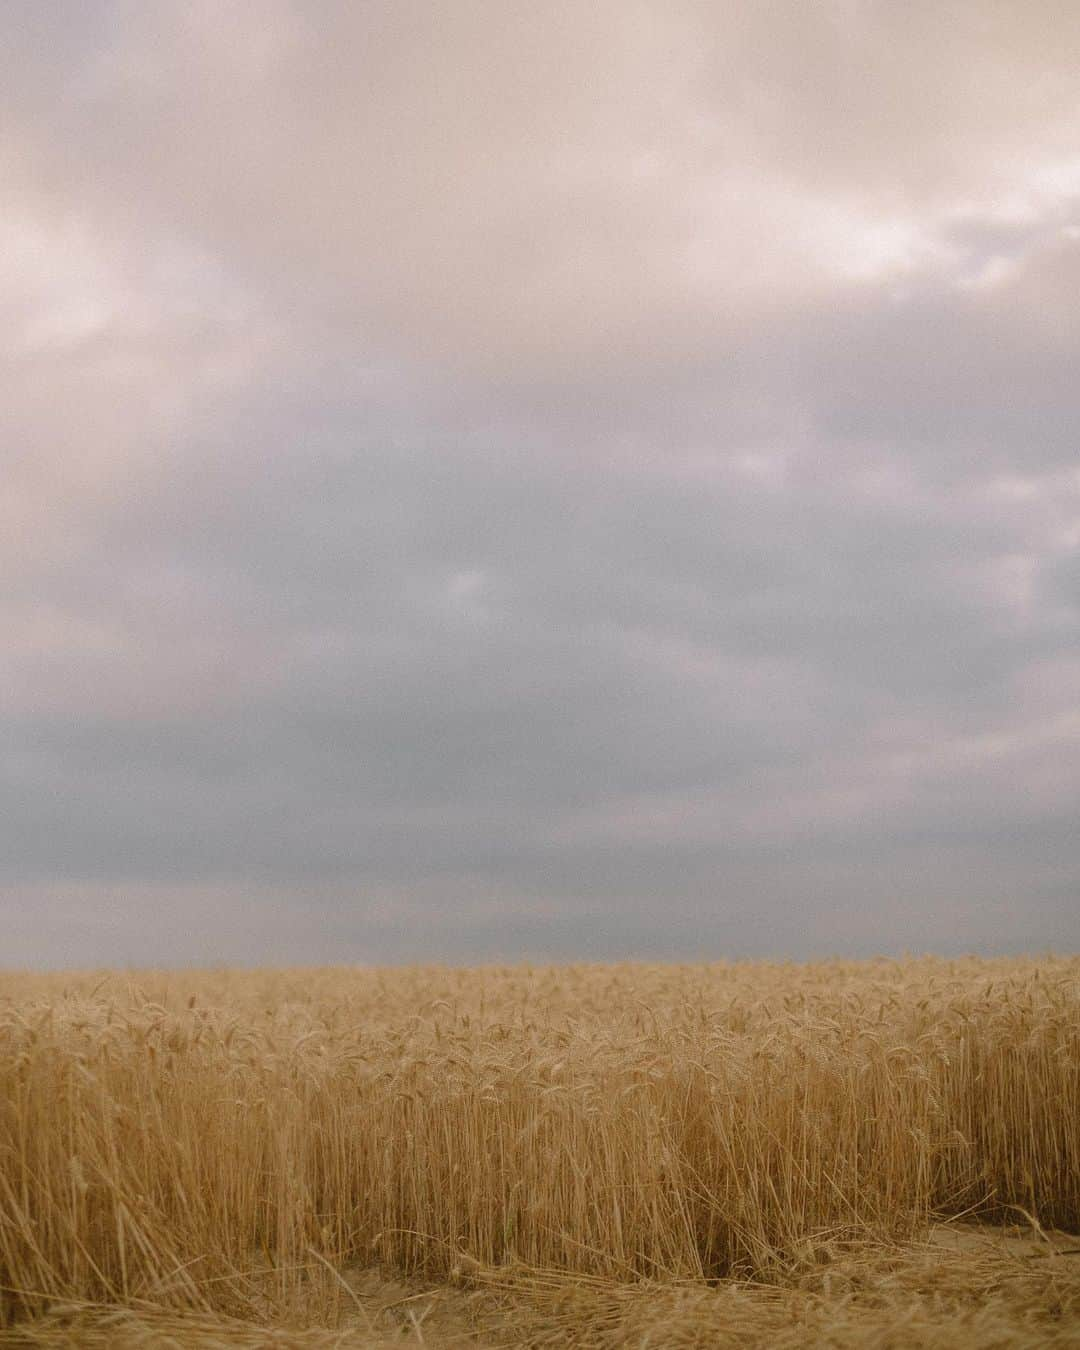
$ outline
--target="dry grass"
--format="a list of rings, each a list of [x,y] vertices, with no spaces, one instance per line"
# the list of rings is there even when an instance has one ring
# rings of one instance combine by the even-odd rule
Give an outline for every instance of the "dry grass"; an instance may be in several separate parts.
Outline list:
[[[0,1341],[30,1345],[375,1345],[380,1343],[529,1345],[1080,1345],[1080,1255],[1051,1230],[1080,1230],[1080,958],[762,965],[212,972],[0,977],[0,1328]],[[925,1243],[935,1218],[1024,1223],[1037,1247]]]

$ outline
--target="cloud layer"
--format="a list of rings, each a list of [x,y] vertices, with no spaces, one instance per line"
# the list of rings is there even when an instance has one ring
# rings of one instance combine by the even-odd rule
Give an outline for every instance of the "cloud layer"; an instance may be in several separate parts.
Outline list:
[[[8,964],[783,955],[1076,946],[1080,930],[1080,320],[1079,10],[1067,3],[833,4],[368,4],[131,5],[116,0],[56,16],[29,2],[7,8],[2,56],[0,430],[5,488],[0,498],[0,900]]]

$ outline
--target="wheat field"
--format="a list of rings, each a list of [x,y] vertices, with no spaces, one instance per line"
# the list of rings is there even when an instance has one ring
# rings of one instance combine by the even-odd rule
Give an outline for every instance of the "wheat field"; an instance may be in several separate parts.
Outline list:
[[[950,1346],[1080,1345],[1080,1237],[1080,1142],[1080,957],[814,963],[220,971],[0,975],[0,1344],[141,1345]]]

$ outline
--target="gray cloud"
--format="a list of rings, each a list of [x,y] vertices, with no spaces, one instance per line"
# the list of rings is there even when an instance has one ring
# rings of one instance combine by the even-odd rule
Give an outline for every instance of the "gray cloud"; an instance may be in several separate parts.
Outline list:
[[[1,287],[12,321],[0,337],[1,559],[0,898],[13,962],[739,955],[1076,945],[1080,779],[1080,473],[1076,454],[1080,181],[1073,85],[1080,21],[1068,5],[828,6],[454,6],[126,5],[85,6],[71,24],[32,6],[10,8],[0,91],[7,136]]]

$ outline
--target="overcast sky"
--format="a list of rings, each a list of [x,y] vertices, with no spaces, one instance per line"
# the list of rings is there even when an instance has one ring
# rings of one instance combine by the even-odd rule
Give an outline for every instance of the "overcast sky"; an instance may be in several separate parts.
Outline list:
[[[566,0],[242,0],[5,2],[0,13],[0,965],[824,955],[1080,948],[1080,6],[1072,0]]]

